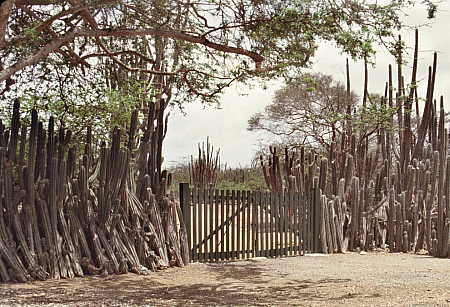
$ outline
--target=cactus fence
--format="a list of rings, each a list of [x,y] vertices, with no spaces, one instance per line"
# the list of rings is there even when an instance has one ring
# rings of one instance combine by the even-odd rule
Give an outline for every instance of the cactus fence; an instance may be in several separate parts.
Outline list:
[[[349,106],[346,116],[340,124],[343,128],[341,132],[330,129],[331,140],[328,147],[317,151],[302,148],[293,151],[285,150],[283,158],[274,147],[268,160],[261,156],[261,163],[268,188],[273,191],[289,191],[293,193],[304,193],[312,187],[318,187],[322,221],[320,225],[321,251],[334,252],[334,233],[343,234],[344,238],[343,250],[369,250],[375,248],[385,248],[397,252],[417,252],[425,249],[431,255],[445,258],[450,257],[450,174],[449,135],[443,98],[436,102],[434,95],[437,67],[437,53],[434,54],[433,65],[429,67],[425,105],[421,113],[417,93],[418,31],[416,37],[411,83],[408,91],[402,73],[401,52],[397,58],[397,91],[394,96],[393,68],[389,65],[385,96],[377,103],[395,110],[388,120],[390,126],[356,127],[352,121],[355,116]],[[366,65],[364,96],[362,108],[364,112],[368,98]],[[333,222],[340,218],[335,208],[342,208],[345,218],[333,227]],[[347,91],[350,92],[350,76],[347,62]],[[415,104],[415,118],[413,110]]]
[[[156,145],[162,142],[167,121],[154,110],[149,112],[148,124],[143,138],[136,140],[137,111],[133,112],[127,143],[121,146],[121,132],[117,128],[113,131],[110,144],[101,144],[96,150],[89,130],[82,154],[77,155],[77,147],[71,145],[71,132],[61,128],[57,132],[52,118],[46,131],[38,118],[38,112],[32,111],[30,128],[21,123],[19,105],[16,101],[14,105],[10,129],[0,123],[0,281],[5,282],[13,281],[22,282],[52,278],[68,278],[90,274],[119,274],[129,272],[141,274],[171,266],[183,266],[189,262],[186,235],[179,203],[170,190],[170,175],[159,170],[161,157]]]

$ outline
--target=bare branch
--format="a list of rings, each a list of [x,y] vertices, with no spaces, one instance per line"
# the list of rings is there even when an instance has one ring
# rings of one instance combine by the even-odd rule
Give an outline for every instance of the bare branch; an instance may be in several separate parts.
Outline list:
[[[256,63],[260,63],[264,61],[264,57],[263,57],[257,53],[240,48],[212,42],[205,38],[204,37],[187,34],[181,32],[168,30],[150,29],[141,29],[137,30],[125,29],[107,29],[105,30],[86,30],[78,32],[77,36],[98,37],[104,37],[108,36],[113,37],[127,37],[151,35],[157,37],[162,37],[176,39],[203,45],[209,48],[228,53],[240,54],[251,58]]]
[[[257,53],[240,48],[212,42],[203,37],[191,35],[176,31],[153,29],[141,29],[137,30],[125,29],[105,29],[91,30],[85,29],[83,30],[76,30],[67,34],[62,37],[51,42],[40,49],[38,53],[4,70],[0,75],[0,82],[5,80],[20,70],[27,66],[35,64],[40,60],[64,44],[71,41],[77,37],[92,37],[96,38],[103,37],[126,37],[145,36],[149,35],[157,37],[162,37],[176,39],[199,44],[215,50],[219,51],[247,56],[254,60],[258,71],[260,68],[264,58]]]

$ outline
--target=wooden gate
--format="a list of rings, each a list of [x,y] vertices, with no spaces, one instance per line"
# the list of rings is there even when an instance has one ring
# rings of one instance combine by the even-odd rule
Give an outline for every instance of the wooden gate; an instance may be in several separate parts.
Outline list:
[[[318,213],[310,203],[316,203],[307,200],[304,196],[297,193],[278,193],[254,191],[224,190],[206,190],[190,189],[188,184],[182,183],[180,187],[180,200],[187,231],[189,245],[191,252],[191,261],[198,261],[203,262],[244,259],[254,257],[275,257],[301,255],[307,252],[311,252],[318,248],[317,238],[318,230]]]

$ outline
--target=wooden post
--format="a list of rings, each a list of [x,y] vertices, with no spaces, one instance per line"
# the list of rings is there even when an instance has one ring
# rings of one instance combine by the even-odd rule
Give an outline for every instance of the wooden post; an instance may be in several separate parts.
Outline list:
[[[315,177],[313,181],[313,190],[312,213],[313,223],[312,221],[313,227],[313,241],[312,252],[317,253],[321,251],[320,238],[320,222],[322,213],[321,210],[321,202],[320,195],[319,182],[318,177]]]
[[[220,259],[219,245],[220,243],[219,229],[218,228],[220,224],[219,225],[220,215],[220,192],[219,190],[215,190],[214,203],[214,209],[215,215],[214,224],[214,228],[217,229],[217,233],[215,235],[215,255],[214,257],[216,261],[219,261]]]
[[[235,199],[236,207],[236,212],[240,212],[237,215],[236,228],[237,228],[236,249],[236,256],[238,260],[242,257],[241,248],[241,243],[243,240],[241,239],[243,234],[241,223],[242,212],[241,209],[242,204],[241,203],[241,191],[237,190],[239,191],[236,191],[236,201]]]
[[[191,207],[190,192],[189,184],[187,183],[180,183],[179,185],[179,189],[180,205],[182,212],[186,229],[188,245],[190,252],[192,250],[191,231]]]

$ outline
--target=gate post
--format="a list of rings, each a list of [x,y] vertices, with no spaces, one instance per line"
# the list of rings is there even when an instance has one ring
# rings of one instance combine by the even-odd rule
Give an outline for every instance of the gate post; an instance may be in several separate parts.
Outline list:
[[[194,259],[192,258],[192,254],[191,230],[192,225],[191,224],[191,205],[190,194],[189,183],[180,183],[179,186],[179,193],[180,205],[182,212],[186,230],[188,245],[190,253],[190,259]]]
[[[313,246],[312,248],[314,253],[321,253],[321,240],[323,240],[320,235],[321,219],[322,210],[321,209],[321,194],[319,186],[318,178],[316,176],[313,180],[313,200],[312,204],[313,218]]]

